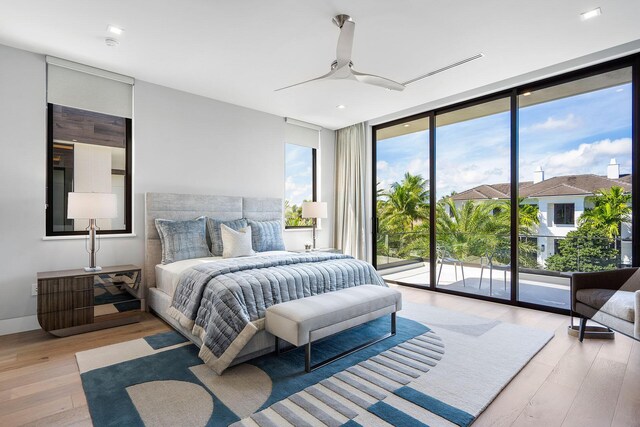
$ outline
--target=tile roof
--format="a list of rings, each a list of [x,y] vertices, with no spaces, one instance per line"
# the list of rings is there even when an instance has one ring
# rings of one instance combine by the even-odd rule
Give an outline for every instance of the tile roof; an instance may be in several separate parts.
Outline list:
[[[530,181],[521,182],[519,185],[519,196],[527,198],[558,196],[579,195],[588,196],[594,194],[597,190],[604,189],[608,189],[614,186],[622,187],[625,191],[631,193],[631,174],[622,175],[619,179],[610,179],[605,176],[601,176],[592,174],[585,174],[583,175],[572,175],[553,177],[535,184]],[[497,184],[484,184],[456,194],[452,197],[454,201],[497,199],[502,199],[509,198],[510,184],[506,183],[501,183]]]

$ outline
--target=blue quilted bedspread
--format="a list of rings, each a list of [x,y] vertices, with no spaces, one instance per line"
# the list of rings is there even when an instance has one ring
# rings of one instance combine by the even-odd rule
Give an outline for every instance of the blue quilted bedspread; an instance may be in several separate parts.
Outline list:
[[[274,255],[218,260],[196,266],[182,274],[174,295],[173,302],[167,313],[202,339],[203,345],[200,351],[200,357],[219,374],[223,372],[257,331],[263,328],[265,311],[270,305],[364,284],[387,286],[372,265],[345,255],[315,252],[311,253]]]

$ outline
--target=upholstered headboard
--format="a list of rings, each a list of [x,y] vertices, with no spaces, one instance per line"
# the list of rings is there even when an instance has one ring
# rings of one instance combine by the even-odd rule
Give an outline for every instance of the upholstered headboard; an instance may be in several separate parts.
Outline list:
[[[281,198],[259,198],[227,196],[178,194],[172,193],[145,193],[145,261],[144,270],[146,287],[155,287],[155,266],[161,262],[161,244],[155,224],[155,219],[185,220],[203,216],[228,220],[232,219],[245,218],[256,220],[283,220],[283,203]]]

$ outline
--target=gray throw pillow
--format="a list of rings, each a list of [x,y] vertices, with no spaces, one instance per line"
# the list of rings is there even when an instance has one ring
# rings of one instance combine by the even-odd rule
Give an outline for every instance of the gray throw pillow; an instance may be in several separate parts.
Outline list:
[[[252,247],[251,230],[248,226],[237,231],[221,223],[221,233],[223,244],[223,258],[230,258],[255,255]]]
[[[285,250],[285,247],[282,234],[282,226],[281,221],[277,220],[273,221],[254,221],[250,219],[247,221],[251,229],[253,245],[253,249],[258,252]]]
[[[206,217],[200,217],[193,220],[176,221],[172,220],[156,219],[155,224],[159,234],[162,246],[162,264],[167,264],[186,259],[198,258],[211,256],[206,240]]]
[[[221,225],[223,224],[236,231],[240,229],[248,226],[247,219],[223,220],[212,218],[207,218],[207,227],[212,246],[211,251],[214,256],[223,256],[223,243],[221,235]]]

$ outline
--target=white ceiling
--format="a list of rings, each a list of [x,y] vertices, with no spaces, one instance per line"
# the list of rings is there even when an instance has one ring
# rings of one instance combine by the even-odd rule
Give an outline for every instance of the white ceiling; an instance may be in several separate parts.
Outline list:
[[[320,1],[280,0],[134,0],[89,1],[85,0],[0,0],[0,43],[99,67],[147,81],[235,104],[320,125],[332,129],[383,116],[424,104],[640,39],[640,0],[448,0],[342,0]],[[338,13],[350,14],[356,23],[353,53],[354,69],[402,82],[480,52],[484,54],[483,58],[413,84],[402,92],[395,92],[351,81],[323,81],[279,92],[275,89],[325,74],[334,58],[339,29],[330,21]],[[104,40],[108,23],[125,28],[117,48],[106,47]],[[579,14],[599,6],[603,15],[588,21],[581,21]],[[345,110],[335,109],[338,104],[347,105]]]

